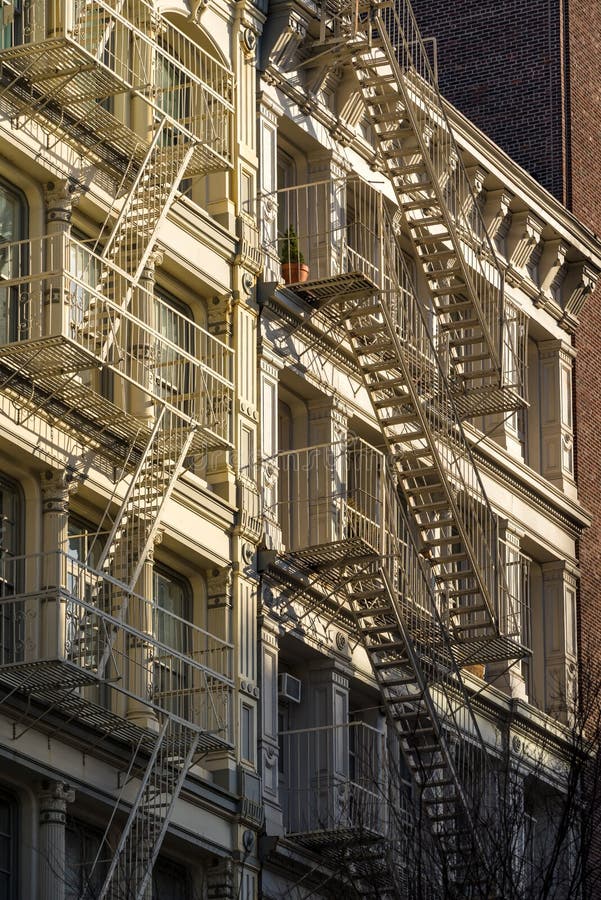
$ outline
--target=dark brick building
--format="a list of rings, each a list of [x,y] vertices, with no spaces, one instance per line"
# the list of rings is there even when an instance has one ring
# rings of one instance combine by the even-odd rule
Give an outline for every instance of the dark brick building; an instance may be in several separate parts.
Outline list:
[[[592,230],[601,236],[601,3],[594,0],[412,0],[424,38],[434,38],[442,93]],[[577,335],[576,391],[577,439],[577,466],[580,500],[595,516],[582,542],[580,559],[582,568],[580,616],[581,646],[585,656],[593,639],[601,659],[601,408],[601,293],[599,289],[587,298]]]

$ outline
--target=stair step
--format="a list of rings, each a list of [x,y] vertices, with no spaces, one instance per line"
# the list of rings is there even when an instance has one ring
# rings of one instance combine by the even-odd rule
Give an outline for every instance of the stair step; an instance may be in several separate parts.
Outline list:
[[[483,335],[482,334],[469,337],[456,338],[448,342],[449,348],[454,349],[460,348],[463,346],[474,346],[483,343]]]
[[[462,363],[467,363],[488,360],[486,359],[490,359],[490,353],[478,353],[473,355],[467,354],[461,355],[457,355],[453,357],[454,362],[464,364]],[[483,373],[477,373],[481,375]],[[474,375],[476,373],[471,373]]]
[[[436,574],[436,580],[440,583],[447,583],[453,581],[460,581],[474,577],[474,572],[471,570],[461,570],[463,571],[447,572],[441,572]],[[479,589],[475,587],[473,593],[479,593]]]
[[[437,566],[455,562],[464,561],[468,559],[467,553],[463,552],[448,554],[445,556],[436,556],[432,557],[431,562],[431,566]]]
[[[405,212],[410,211],[421,209],[428,209],[437,203],[436,198],[426,197],[421,199],[408,202],[403,202],[402,206]]]
[[[469,300],[462,300],[449,304],[436,306],[435,311],[437,315],[450,314],[473,308],[473,303]]]
[[[464,294],[466,290],[466,286],[464,282],[459,283],[431,289],[431,293],[436,297],[450,295]]]
[[[483,604],[476,606],[470,606],[450,608],[446,611],[448,616],[451,617],[462,615],[469,615],[480,612],[488,611],[488,607]],[[482,627],[484,623],[475,623]]]
[[[381,381],[377,383],[372,383],[368,385],[369,389],[374,392],[388,389],[392,389],[398,386],[403,386],[407,383],[405,379],[399,378],[386,381]],[[411,396],[408,392],[401,394],[396,394],[390,398],[375,400],[374,404],[377,409],[382,408],[389,404],[398,404],[412,400]]]
[[[434,262],[441,261],[444,259],[455,258],[459,255],[456,250],[452,248],[445,248],[439,251],[431,253],[424,253],[420,254],[420,259],[424,262]]]
[[[472,329],[475,327],[481,328],[481,321],[477,318],[463,318],[454,320],[441,322],[439,324],[441,331],[447,332],[460,331],[466,329]]]
[[[408,223],[411,228],[423,227],[427,227],[435,225],[443,225],[444,221],[443,217],[439,215],[440,216],[425,216],[418,219],[408,219]],[[435,239],[442,239],[442,235],[435,235]]]
[[[391,351],[394,349],[392,343],[389,341],[383,341],[369,345],[361,346],[355,349],[356,354],[360,356],[368,355],[386,350]],[[392,360],[388,360],[388,364],[390,365],[394,364]]]
[[[398,424],[406,424],[415,422],[416,418],[416,413],[414,412],[404,414],[400,414],[386,417],[381,419],[381,422],[384,427],[389,427]]]
[[[349,311],[344,313],[344,317],[352,321],[357,318],[366,317],[372,315],[379,314],[383,311],[380,303],[367,306],[363,306],[355,307]]]

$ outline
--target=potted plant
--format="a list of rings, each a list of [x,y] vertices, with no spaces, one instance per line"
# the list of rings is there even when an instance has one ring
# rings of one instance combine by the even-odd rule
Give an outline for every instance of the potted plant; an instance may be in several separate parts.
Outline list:
[[[282,277],[286,285],[307,282],[309,275],[309,268],[304,262],[304,257],[298,246],[298,237],[293,226],[291,224],[280,239],[280,258]]]

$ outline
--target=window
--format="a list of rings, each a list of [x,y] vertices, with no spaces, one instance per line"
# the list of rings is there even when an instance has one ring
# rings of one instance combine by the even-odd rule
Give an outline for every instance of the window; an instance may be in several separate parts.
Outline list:
[[[192,612],[192,593],[188,582],[175,573],[163,568],[155,568],[153,583],[153,603],[154,635],[162,646],[157,652],[154,675],[155,685],[155,698],[161,705],[184,718],[190,718],[190,668],[179,657],[169,652],[171,650],[183,655],[191,655],[194,649],[191,624]]]
[[[189,874],[185,867],[165,859],[159,859],[154,867],[152,882],[152,900],[189,900],[191,893],[191,888]]]
[[[17,860],[17,830],[18,826],[17,805],[15,798],[0,791],[0,900],[17,900],[17,875],[18,871]]]
[[[164,399],[185,412],[191,411],[182,398],[193,395],[195,389],[190,365],[182,354],[178,352],[177,348],[194,357],[203,350],[196,346],[196,328],[190,308],[166,293],[157,292],[154,312],[156,331],[173,345],[173,348],[163,342],[160,347],[160,353],[156,365],[156,389]]]
[[[14,596],[22,587],[23,560],[20,555],[21,551],[23,528],[22,496],[19,486],[10,480],[0,476],[0,595],[6,597]],[[24,632],[23,616],[19,614],[22,602],[11,602],[3,605],[0,620],[0,649],[2,663],[18,662],[22,659]]]
[[[27,300],[20,300],[18,287],[3,287],[1,282],[19,277],[23,272],[26,255],[17,248],[10,248],[1,245],[22,240],[25,236],[27,227],[27,209],[24,197],[20,191],[0,180],[0,343],[4,344],[29,335],[21,332],[28,319]]]
[[[107,872],[111,856],[111,849],[104,841],[104,836],[101,830],[92,827],[78,820],[69,818],[67,822],[65,841],[65,900],[92,900],[98,896]]]

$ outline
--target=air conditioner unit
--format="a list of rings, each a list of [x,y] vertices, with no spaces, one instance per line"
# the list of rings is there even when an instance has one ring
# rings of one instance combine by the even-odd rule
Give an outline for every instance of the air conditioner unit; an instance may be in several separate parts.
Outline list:
[[[301,703],[301,680],[287,673],[280,673],[278,681],[278,694],[280,698],[296,703]]]

